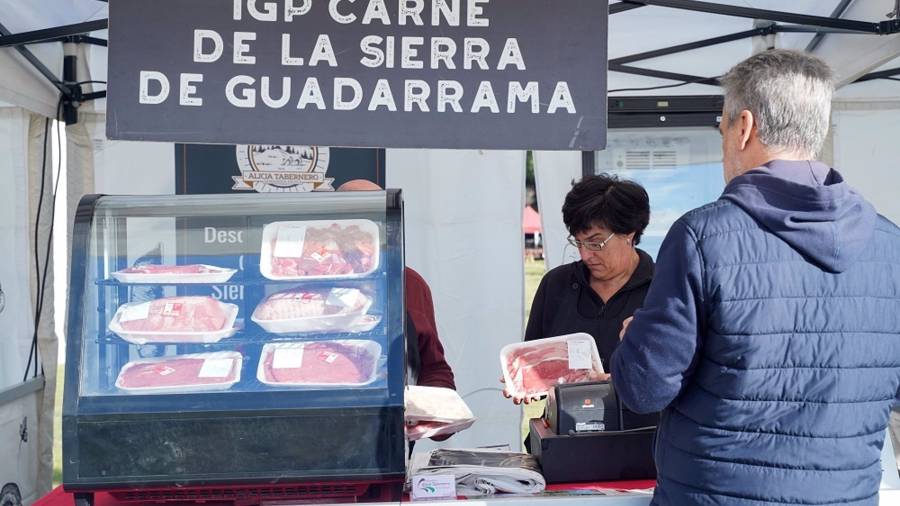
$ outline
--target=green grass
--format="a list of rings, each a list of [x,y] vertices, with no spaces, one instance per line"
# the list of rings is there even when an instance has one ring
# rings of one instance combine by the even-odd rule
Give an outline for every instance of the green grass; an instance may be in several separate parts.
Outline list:
[[[526,322],[530,312],[531,306],[535,293],[537,290],[539,283],[545,272],[545,262],[542,260],[530,261],[526,260],[525,267],[525,310]]]
[[[62,441],[61,430],[64,366],[58,366],[54,421],[53,479],[54,487],[62,483]],[[526,321],[529,314],[533,298],[541,279],[544,274],[545,264],[543,260],[525,262],[525,311]],[[536,406],[530,406],[526,408],[526,418],[539,416],[543,408],[543,402]],[[523,432],[523,436],[528,432]]]

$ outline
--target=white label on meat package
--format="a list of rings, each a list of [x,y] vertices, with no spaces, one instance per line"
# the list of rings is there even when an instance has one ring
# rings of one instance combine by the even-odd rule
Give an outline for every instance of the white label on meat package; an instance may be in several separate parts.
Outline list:
[[[122,323],[139,320],[148,319],[151,305],[150,303],[140,303],[142,304],[128,305],[122,310],[119,317],[119,322]]]
[[[272,366],[275,369],[296,369],[301,368],[303,360],[304,346],[293,347],[277,348],[274,350]]]
[[[568,341],[568,360],[570,369],[575,370],[592,369],[592,358],[590,342],[586,340],[574,340],[572,341]]]
[[[326,301],[326,305],[343,307],[348,308],[355,308],[360,297],[360,292],[358,289],[336,288],[330,291],[328,298]]]
[[[273,257],[288,258],[300,258],[303,254],[303,249],[306,232],[306,226],[283,226],[278,228],[277,235],[273,252]]]
[[[206,359],[204,362],[198,375],[199,378],[223,378],[229,376],[233,367],[234,359],[228,358],[219,358],[215,359]]]
[[[183,310],[184,304],[180,302],[166,302],[161,312],[162,316],[166,316],[177,317],[181,315]]]

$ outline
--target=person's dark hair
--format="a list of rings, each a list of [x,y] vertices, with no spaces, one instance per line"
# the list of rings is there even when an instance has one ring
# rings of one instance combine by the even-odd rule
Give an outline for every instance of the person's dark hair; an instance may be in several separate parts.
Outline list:
[[[649,196],[644,188],[638,183],[606,174],[585,177],[571,188],[562,207],[563,220],[570,234],[574,235],[598,225],[603,226],[617,234],[628,234],[634,232],[634,245],[639,244],[642,235],[649,222],[650,214]]]

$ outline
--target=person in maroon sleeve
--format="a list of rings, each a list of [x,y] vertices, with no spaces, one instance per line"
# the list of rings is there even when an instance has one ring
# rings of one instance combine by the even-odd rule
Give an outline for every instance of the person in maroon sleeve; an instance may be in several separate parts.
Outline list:
[[[436,326],[432,295],[429,287],[420,274],[411,268],[405,267],[405,279],[407,318],[412,324],[418,350],[414,355],[418,356],[419,361],[415,383],[419,385],[456,389],[453,371],[445,359],[444,350],[439,338]]]
[[[407,335],[417,337],[407,341],[408,360],[410,367],[410,384],[455,389],[454,374],[445,357],[444,350],[439,338],[436,325],[432,295],[428,285],[419,273],[406,266],[405,271],[405,285],[407,316]],[[357,179],[342,184],[336,191],[382,191],[381,187],[369,180]],[[447,439],[436,437],[436,440]]]

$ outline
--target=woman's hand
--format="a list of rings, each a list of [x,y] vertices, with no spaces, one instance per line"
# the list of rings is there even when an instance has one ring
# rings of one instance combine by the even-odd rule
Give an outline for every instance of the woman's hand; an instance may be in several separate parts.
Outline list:
[[[503,394],[504,398],[512,398],[514,405],[527,404],[541,400],[541,396],[522,397],[514,396],[508,392],[508,388],[504,385]],[[505,380],[502,376],[499,381],[505,385]]]
[[[634,317],[632,316],[627,318],[623,321],[621,332],[620,330],[619,337],[620,341],[623,340],[628,327]]]

